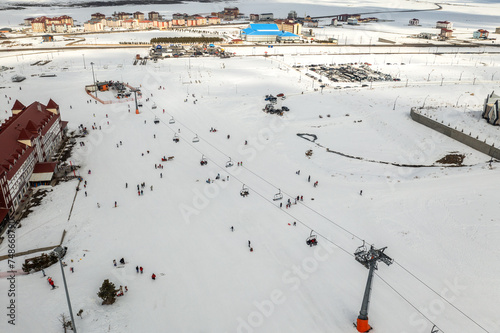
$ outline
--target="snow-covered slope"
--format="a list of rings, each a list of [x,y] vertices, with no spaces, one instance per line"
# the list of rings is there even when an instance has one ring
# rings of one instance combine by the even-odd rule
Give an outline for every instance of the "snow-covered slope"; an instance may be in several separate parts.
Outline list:
[[[388,267],[381,263],[374,281],[369,317],[375,332],[430,332],[433,322],[444,332],[500,332],[497,301],[500,294],[495,263],[500,259],[498,205],[498,163],[488,168],[488,157],[412,121],[408,115],[412,106],[440,106],[445,119],[460,119],[481,110],[484,97],[498,86],[498,54],[472,54],[426,55],[424,50],[402,55],[396,46],[383,55],[339,54],[344,48],[273,47],[231,48],[238,56],[230,59],[206,58],[167,59],[144,66],[132,66],[137,50],[78,50],[33,54],[29,51],[2,54],[2,65],[16,68],[0,76],[0,119],[7,117],[16,98],[25,104],[54,98],[73,131],[82,123],[91,133],[77,144],[71,159],[88,185],[77,193],[72,214],[68,222],[77,182],[58,184],[16,231],[17,252],[58,243],[63,230],[68,231],[63,245],[68,246],[65,271],[74,312],[83,311],[83,318],[75,317],[79,332],[353,332],[368,273],[351,255],[363,240],[385,250],[396,262]],[[59,265],[46,270],[60,288],[52,291],[40,272],[16,277],[16,326],[9,325],[5,317],[0,322],[0,332],[60,332],[59,314],[68,313]],[[317,83],[295,69],[293,65],[342,63],[369,62],[378,70],[402,78],[402,82],[378,83],[369,88],[333,89],[335,82],[321,92]],[[84,86],[92,83],[91,60],[97,80],[120,80],[142,89],[144,106],[138,116],[127,103],[97,104],[84,92]],[[129,291],[112,306],[103,306],[96,294],[104,279],[128,287]],[[367,160],[405,164],[430,165],[452,151],[465,154],[464,167],[399,167]],[[278,103],[292,109],[282,117],[263,113],[264,95],[282,93],[288,97]],[[319,235],[319,246],[310,249],[304,242],[312,230]],[[20,89],[9,80],[15,72],[27,76]],[[319,137],[315,144],[296,135],[305,132]],[[53,60],[46,68],[29,65],[37,60]],[[57,73],[53,79],[30,76],[43,72]],[[284,194],[282,209],[273,197],[279,190]],[[285,209],[286,200],[298,197],[304,200]],[[114,268],[112,260],[126,259],[126,267]],[[9,290],[10,281],[1,277],[0,290]],[[0,261],[0,277],[9,269],[7,261]],[[326,148],[360,158],[355,159],[328,152]],[[249,197],[239,196],[243,185],[249,188]],[[17,257],[14,266],[18,270],[26,257]],[[0,303],[6,307],[10,298],[3,292]],[[0,244],[0,255],[7,254],[7,243]],[[137,194],[137,185],[144,182],[143,196]],[[208,166],[199,166],[202,155],[208,159]],[[265,51],[285,56],[262,57]],[[180,136],[179,144],[171,141],[175,132]],[[144,266],[144,274],[136,273],[135,266]],[[163,156],[174,156],[173,161],[161,162]],[[225,168],[230,157],[235,166]],[[112,99],[110,92],[98,97]],[[485,126],[476,118],[475,127]],[[219,174],[223,178],[207,184]],[[202,140],[192,143],[196,135]]]

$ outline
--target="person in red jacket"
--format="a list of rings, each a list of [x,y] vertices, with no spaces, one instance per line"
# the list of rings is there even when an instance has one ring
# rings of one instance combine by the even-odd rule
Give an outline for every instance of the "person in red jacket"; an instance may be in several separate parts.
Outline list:
[[[152,277],[152,279],[155,280],[156,276],[153,272]]]
[[[54,281],[50,278],[52,277],[50,277],[46,280],[48,280],[48,282],[52,287],[53,290],[55,287]]]

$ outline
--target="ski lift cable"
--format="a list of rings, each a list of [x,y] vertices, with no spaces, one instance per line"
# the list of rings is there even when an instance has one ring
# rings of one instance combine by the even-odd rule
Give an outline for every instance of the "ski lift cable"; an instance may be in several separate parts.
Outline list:
[[[397,265],[414,278],[442,299],[469,320],[484,331],[489,333],[489,331],[476,321],[453,304],[427,284],[414,274],[399,263],[394,260],[394,263]],[[438,328],[439,329],[440,328],[436,326],[436,328]]]
[[[444,297],[434,289],[413,273],[409,270],[400,264],[398,261],[394,260],[394,262],[411,276],[423,285],[433,293],[442,299],[469,320],[484,331],[490,332],[468,315]],[[321,213],[310,207],[302,202],[300,204],[323,218],[336,226],[358,240],[365,241],[365,240],[329,218]],[[276,188],[276,186],[257,174],[252,171],[245,166],[242,167],[246,170],[270,185]],[[290,197],[294,197],[283,191],[282,193]],[[374,245],[367,242],[368,245]],[[321,237],[325,238],[324,236]]]
[[[476,325],[484,331],[490,333],[484,327],[465,313],[452,303],[442,296],[435,290],[410,271],[394,259],[394,263],[395,263],[411,276],[435,294]],[[363,238],[355,234],[347,229],[316,210],[301,202],[300,202],[303,206],[336,226],[353,237],[361,241],[365,241]],[[205,157],[222,170],[224,170],[240,183],[244,184],[244,182],[238,178],[214,161],[205,155]],[[255,176],[259,178],[273,187],[279,188],[245,166],[242,167]],[[350,252],[342,248],[324,236],[318,233],[318,236],[320,236],[350,255],[353,256]],[[231,157],[226,154],[208,141],[204,140],[207,144],[225,156],[229,158]],[[282,211],[296,220],[304,226],[312,230],[310,227],[286,211]],[[263,195],[252,189],[252,191],[260,196],[265,200],[276,206],[274,202],[270,201]],[[189,142],[189,140],[185,140],[191,147],[200,153],[202,153],[201,151]],[[178,123],[187,128],[190,132],[195,133],[195,132],[177,120]],[[294,197],[283,191],[280,192],[290,197]],[[163,124],[168,125],[161,118],[160,120]],[[176,132],[175,130],[167,126],[171,131]],[[367,242],[368,246],[373,244]],[[151,110],[150,112],[154,114]],[[168,113],[168,115],[173,116]],[[184,138],[179,135],[179,137]],[[431,323],[431,321],[427,318]]]
[[[434,326],[436,328],[442,333],[444,333],[444,331],[429,318],[413,304],[405,297],[390,284],[377,273],[373,273],[383,282],[394,292],[399,296],[415,310]]]
[[[426,319],[426,320],[437,328],[441,330],[441,333],[445,332],[439,328],[432,320],[419,310],[417,306],[412,303],[391,285],[379,275],[380,274],[375,273],[385,284],[406,302]],[[322,234],[316,231],[314,231],[317,236],[321,238],[335,246],[348,255],[352,257],[355,257],[353,253],[341,246]],[[293,215],[287,211],[281,210],[284,213],[289,216],[295,221],[296,221],[305,227],[313,232],[313,229],[301,220]],[[268,198],[257,191],[252,190],[255,194],[259,196],[269,203],[276,207],[273,201],[269,200]],[[234,176],[232,177],[241,182],[241,180]],[[250,190],[251,188],[246,185]]]
[[[207,157],[203,154],[207,160],[210,160],[211,162],[222,170],[226,170],[227,173],[231,175],[232,178],[244,185],[254,193],[259,196],[265,201],[276,207],[275,203],[264,195],[253,189],[236,176],[229,172],[215,161]],[[439,328],[431,319],[426,316],[414,305],[408,300],[399,292],[386,281],[377,274],[377,276],[395,292],[399,296],[422,315],[429,322]],[[351,252],[328,238],[322,234],[316,231],[316,235],[321,238],[335,246],[348,255],[352,257],[355,256]],[[313,229],[301,220],[293,215],[289,211],[279,210],[289,216],[295,221],[296,221],[308,229],[312,231]],[[187,140],[186,139],[186,143],[192,148],[200,153],[203,153]],[[258,175],[257,175],[246,168],[244,168],[253,174],[260,178],[269,184],[273,185]],[[168,125],[164,120],[160,119],[160,121],[175,133],[175,130],[171,129]],[[304,205],[321,216],[328,220],[325,216],[308,207],[307,205]],[[346,230],[346,232],[359,239],[360,238],[353,234]],[[211,146],[217,150],[222,153],[219,149],[215,147],[211,144],[206,142]],[[339,226],[341,229],[345,230],[343,227]],[[227,155],[223,153],[226,157]],[[334,224],[338,225],[332,221]],[[445,332],[441,330],[443,333]]]

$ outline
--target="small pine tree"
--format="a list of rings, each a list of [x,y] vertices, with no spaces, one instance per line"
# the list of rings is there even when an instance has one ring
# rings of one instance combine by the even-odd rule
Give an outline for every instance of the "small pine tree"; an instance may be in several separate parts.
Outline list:
[[[117,289],[115,289],[115,285],[107,279],[105,279],[98,293],[96,294],[102,299],[103,299],[102,305],[109,305],[114,303],[116,299],[116,295]]]

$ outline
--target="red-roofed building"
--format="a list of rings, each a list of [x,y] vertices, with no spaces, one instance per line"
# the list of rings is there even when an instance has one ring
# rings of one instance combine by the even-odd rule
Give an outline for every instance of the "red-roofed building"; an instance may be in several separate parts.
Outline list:
[[[70,32],[72,27],[74,26],[74,21],[70,16],[64,15],[63,16],[50,18],[44,16],[36,18],[31,21],[32,31],[35,32]]]
[[[53,174],[56,165],[52,163],[43,163],[49,161],[62,140],[65,123],[61,121],[59,107],[51,98],[46,106],[36,101],[27,107],[17,100],[12,109],[12,116],[0,125],[0,210],[7,210],[10,214],[14,213],[27,194],[30,184],[39,185],[47,183],[49,173]],[[34,170],[38,170],[35,174],[43,174],[33,179]]]

